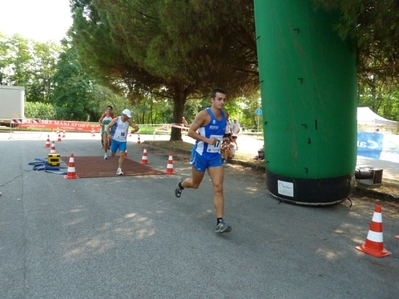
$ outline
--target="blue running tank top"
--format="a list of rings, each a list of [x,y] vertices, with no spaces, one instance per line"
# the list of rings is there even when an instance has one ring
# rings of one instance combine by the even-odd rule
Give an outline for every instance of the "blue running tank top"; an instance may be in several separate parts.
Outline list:
[[[198,129],[198,134],[207,138],[215,137],[218,141],[215,145],[211,145],[205,142],[197,140],[194,146],[194,150],[199,154],[205,158],[214,159],[216,155],[220,155],[220,150],[223,139],[223,136],[225,132],[226,124],[226,119],[224,111],[221,112],[222,118],[221,122],[216,118],[210,108],[204,109],[208,112],[211,117],[210,123]]]

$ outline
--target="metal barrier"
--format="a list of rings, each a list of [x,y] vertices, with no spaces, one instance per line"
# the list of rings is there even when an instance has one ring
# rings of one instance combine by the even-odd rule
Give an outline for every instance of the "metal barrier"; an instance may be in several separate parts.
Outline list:
[[[14,139],[13,135],[18,132],[22,132],[26,133],[26,128],[34,126],[35,128],[39,128],[41,130],[33,131],[28,131],[32,134],[38,134],[38,139],[41,138],[43,131],[40,125],[42,121],[41,119],[33,118],[11,118],[10,121],[10,134],[8,139]]]

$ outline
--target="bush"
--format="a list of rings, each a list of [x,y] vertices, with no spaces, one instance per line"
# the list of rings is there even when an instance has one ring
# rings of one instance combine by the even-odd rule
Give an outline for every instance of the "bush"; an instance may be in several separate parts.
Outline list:
[[[28,118],[35,118],[47,120],[50,119],[55,119],[56,111],[56,110],[53,105],[49,104],[50,103],[32,102],[26,102],[25,107],[25,117]]]

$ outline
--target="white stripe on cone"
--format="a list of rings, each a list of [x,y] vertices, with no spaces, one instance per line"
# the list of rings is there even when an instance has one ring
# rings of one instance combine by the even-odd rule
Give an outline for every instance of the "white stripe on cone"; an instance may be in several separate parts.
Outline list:
[[[367,237],[368,240],[378,243],[382,243],[383,241],[383,233],[381,232],[376,232],[369,230]]]

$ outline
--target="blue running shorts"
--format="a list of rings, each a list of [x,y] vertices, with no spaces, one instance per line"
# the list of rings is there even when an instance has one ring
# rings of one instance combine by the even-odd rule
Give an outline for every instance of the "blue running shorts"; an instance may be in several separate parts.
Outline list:
[[[120,141],[112,140],[111,149],[111,153],[116,153],[119,148],[120,153],[125,151],[127,147],[127,143],[126,141],[122,142]]]
[[[210,159],[206,159],[195,151],[194,147],[191,154],[190,164],[192,164],[195,170],[199,172],[205,172],[207,168],[213,167],[217,167],[222,166],[221,154],[215,154],[215,158]]]

